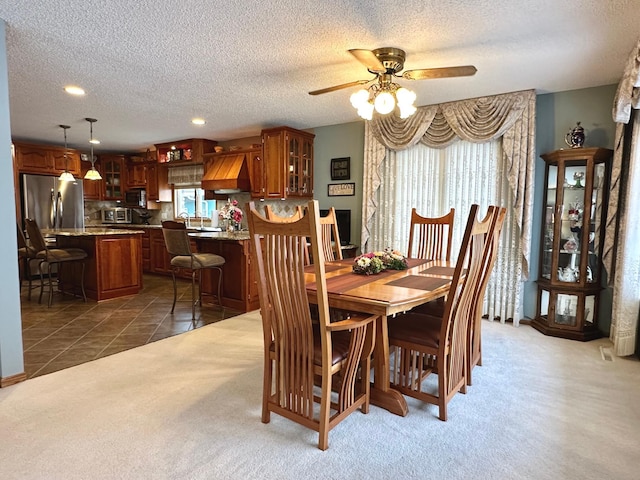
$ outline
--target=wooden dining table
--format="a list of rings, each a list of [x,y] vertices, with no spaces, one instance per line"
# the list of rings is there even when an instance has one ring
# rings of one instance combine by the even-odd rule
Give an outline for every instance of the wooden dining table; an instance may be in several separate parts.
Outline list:
[[[390,353],[388,337],[388,319],[394,315],[446,295],[450,287],[454,268],[451,262],[408,258],[407,270],[388,270],[372,275],[360,275],[352,271],[353,259],[340,260],[325,263],[329,307],[378,315],[373,356],[374,380],[371,389],[371,403],[404,417],[408,412],[407,404],[402,394],[390,387]],[[317,293],[313,266],[308,266],[305,275],[308,296],[311,303],[317,303]]]

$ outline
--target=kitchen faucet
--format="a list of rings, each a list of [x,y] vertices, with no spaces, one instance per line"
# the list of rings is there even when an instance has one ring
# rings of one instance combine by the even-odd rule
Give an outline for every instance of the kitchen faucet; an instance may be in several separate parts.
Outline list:
[[[184,218],[186,221],[186,226],[187,228],[191,228],[190,221],[190,217],[188,212],[186,211],[184,211],[179,214],[180,219],[181,218]]]

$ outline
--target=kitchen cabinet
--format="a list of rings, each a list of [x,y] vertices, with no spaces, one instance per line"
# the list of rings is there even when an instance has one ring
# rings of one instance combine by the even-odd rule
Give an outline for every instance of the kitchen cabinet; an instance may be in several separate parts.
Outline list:
[[[147,192],[148,208],[152,208],[152,206],[149,202],[172,202],[172,192],[171,187],[168,182],[168,167],[155,162],[146,164],[147,185],[146,186]]]
[[[263,194],[258,196],[264,198],[313,197],[313,142],[315,135],[307,132],[287,127],[270,128],[262,131],[263,155],[262,161],[263,167],[262,184]]]
[[[240,239],[216,237],[208,237],[204,235],[196,238],[199,251],[218,254],[225,258],[223,269],[222,304],[227,307],[243,312],[259,309],[257,282],[254,270],[251,265],[251,245],[249,239]],[[218,279],[216,270],[206,269],[202,273],[202,281],[201,290],[204,297],[215,297],[217,293],[217,283]]]
[[[81,172],[80,159],[80,153],[72,149],[66,149],[66,159],[65,156],[65,148],[57,146],[38,145],[19,142],[14,142],[16,167],[19,173],[27,173],[53,175],[59,175],[66,169],[76,177],[80,176]]]
[[[218,143],[217,141],[202,139],[189,139],[159,144],[155,145],[157,157],[157,161],[160,163],[174,164],[193,163],[198,164],[203,162],[202,154],[214,152],[214,148]]]
[[[250,191],[252,198],[263,198],[265,190],[264,183],[264,164],[262,152],[262,148],[258,150],[252,150],[248,156],[248,162],[251,188]]]
[[[104,188],[103,195],[103,200],[124,200],[125,185],[126,179],[126,160],[124,155],[101,155],[99,159],[102,170],[101,173]]]
[[[533,327],[547,335],[584,341],[600,337],[601,333],[598,327],[598,314],[601,290],[602,258],[612,154],[612,150],[601,148],[574,148],[555,151],[542,155],[545,165],[545,188],[541,237],[541,246],[536,315],[532,322]]]
[[[147,163],[135,162],[127,162],[127,188],[143,188],[147,187],[148,179],[147,168]]]
[[[85,200],[100,200],[102,196],[103,190],[103,180],[85,180],[84,177],[87,172],[91,169],[91,163],[88,161],[82,161],[81,164],[81,174],[83,185],[83,192]],[[100,172],[100,168],[98,162],[96,162],[96,169]]]

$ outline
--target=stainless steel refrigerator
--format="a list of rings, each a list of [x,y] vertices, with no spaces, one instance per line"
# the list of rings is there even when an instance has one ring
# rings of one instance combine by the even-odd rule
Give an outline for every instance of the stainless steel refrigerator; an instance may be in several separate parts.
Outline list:
[[[24,217],[35,219],[40,229],[80,228],[84,228],[84,208],[82,179],[78,179],[74,182],[60,181],[57,176],[51,176],[27,174],[22,174],[22,190],[23,212]]]

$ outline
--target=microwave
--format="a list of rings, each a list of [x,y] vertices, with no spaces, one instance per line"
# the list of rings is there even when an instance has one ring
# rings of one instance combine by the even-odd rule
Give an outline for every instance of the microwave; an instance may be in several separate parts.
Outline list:
[[[146,190],[142,189],[133,189],[125,192],[125,205],[129,207],[142,208],[146,208],[147,204],[146,195]]]
[[[102,223],[108,224],[127,223],[132,223],[132,210],[128,208],[118,207],[111,208],[106,208],[102,210]]]

